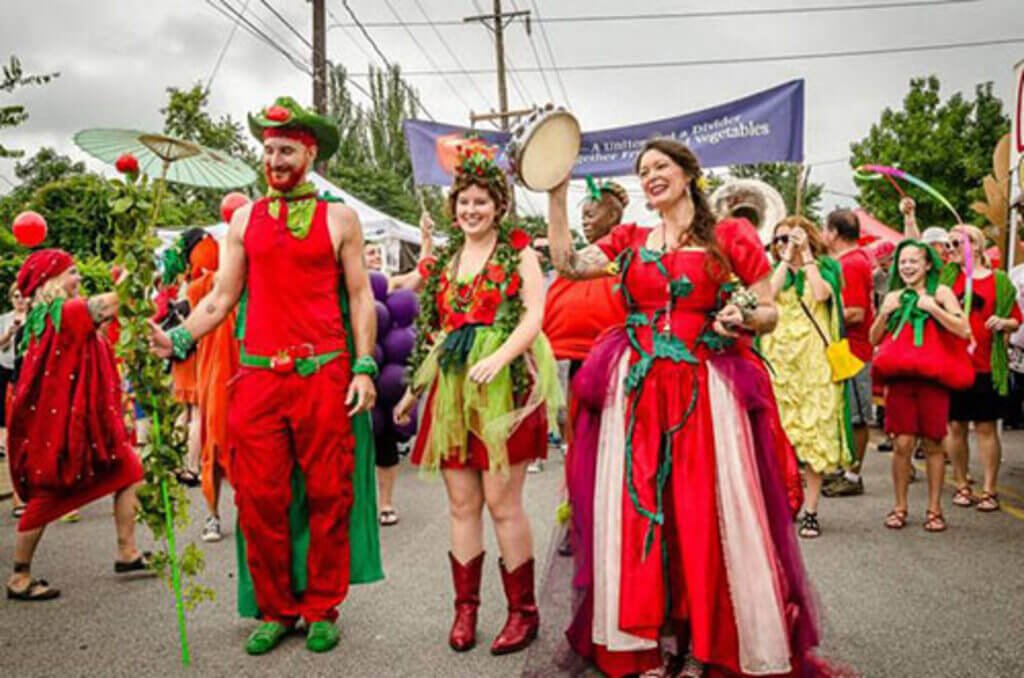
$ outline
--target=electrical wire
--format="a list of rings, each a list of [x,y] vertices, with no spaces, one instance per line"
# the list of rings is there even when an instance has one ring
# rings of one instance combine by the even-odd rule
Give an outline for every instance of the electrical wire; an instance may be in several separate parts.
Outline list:
[[[881,10],[923,8],[929,8],[947,5],[963,5],[975,3],[980,0],[908,0],[900,2],[882,3],[876,2],[845,5],[834,5],[782,8],[765,8],[679,12],[664,12],[643,14],[593,15],[575,15],[550,17],[542,19],[538,16],[537,22],[542,24],[619,22],[634,21],[658,21],[674,19],[757,16]],[[466,22],[456,19],[449,20],[435,20],[431,23],[440,26],[464,26]],[[391,22],[368,22],[363,25],[369,28],[397,28],[398,24]],[[406,22],[410,26],[426,26],[428,22]]]
[[[514,68],[510,58],[508,58],[507,49],[504,58],[506,65],[506,72],[523,105],[525,105],[532,101],[532,97],[528,97],[524,92],[526,88],[516,74],[517,70]],[[477,0],[472,0],[474,6],[479,15],[484,15],[485,13]],[[494,33],[489,31],[488,33],[493,45],[495,41]],[[501,21],[500,17],[495,21]],[[493,69],[490,73],[496,73]]]
[[[403,23],[406,33],[414,44],[424,56],[429,64],[435,69],[439,68],[436,62],[427,50],[423,46],[412,31]],[[455,97],[461,101],[468,111],[474,107],[468,102],[459,90],[455,87],[450,78],[444,76],[443,80]],[[384,4],[399,23],[403,22],[401,17],[394,7],[390,0],[384,0]]]
[[[221,7],[212,0],[206,0],[207,4],[230,21],[240,27],[256,39],[280,54],[293,66],[307,75],[312,76],[312,71],[309,65],[272,40],[272,39],[246,19],[238,14],[233,6]]]
[[[282,23],[288,28],[291,33],[297,37],[310,49],[314,49],[313,44],[300,32],[295,28],[293,24],[289,21],[267,0],[260,0],[261,3]]]
[[[569,96],[557,64],[555,58],[538,6],[535,0],[530,0],[532,8],[540,27],[541,36],[545,45],[549,58],[566,105],[571,107]]]
[[[536,62],[538,66],[544,86],[548,96],[548,101],[554,101],[554,96],[536,46],[532,31],[527,30],[528,40]],[[514,1],[512,3],[514,11],[519,11],[517,5]],[[529,23],[530,18],[526,19]]]
[[[204,94],[209,94],[214,80],[219,71],[224,58],[239,28],[239,24],[232,22],[232,26],[230,30],[227,38],[217,58],[208,78],[204,90]],[[244,4],[241,10],[243,15],[247,10],[251,0],[245,0]]]
[[[387,68],[392,70],[392,65],[364,26],[359,20],[354,11],[349,4],[348,0],[341,0],[344,7],[353,21],[363,34],[364,38],[368,41]],[[424,106],[415,92],[401,77],[400,81],[411,98],[423,112],[432,122],[436,120],[425,106]]]
[[[463,73],[482,101],[485,102],[489,99],[483,92],[473,77],[466,73],[465,67],[457,55],[432,21],[423,6],[420,0],[414,0],[417,7],[428,23],[446,51],[456,64],[460,71]]]
[[[562,66],[561,70],[568,72],[593,72],[615,70],[641,70],[648,69],[757,63],[796,61],[871,56],[886,54],[901,54],[1008,45],[1024,43],[1024,37],[974,41],[959,43],[944,43],[925,45],[830,52],[814,52],[798,54],[710,59],[676,60],[614,64],[586,64]],[[404,71],[407,76],[437,76],[447,73],[427,70]],[[470,69],[469,73],[479,75],[493,74],[495,69]],[[538,72],[536,68],[526,67],[515,69],[520,73]]]

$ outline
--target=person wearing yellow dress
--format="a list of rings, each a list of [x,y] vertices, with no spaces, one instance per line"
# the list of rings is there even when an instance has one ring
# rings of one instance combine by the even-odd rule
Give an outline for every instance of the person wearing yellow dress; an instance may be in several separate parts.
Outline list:
[[[849,464],[851,460],[845,384],[834,384],[826,352],[827,344],[842,337],[842,275],[838,262],[824,255],[825,250],[816,225],[804,216],[784,218],[774,229],[771,247],[777,266],[770,280],[779,313],[779,322],[774,332],[761,338],[761,351],[771,367],[772,379],[784,429],[795,448],[798,459],[804,467],[807,487],[803,514],[800,523],[800,535],[806,538],[819,537],[821,529],[817,517],[823,476]]]

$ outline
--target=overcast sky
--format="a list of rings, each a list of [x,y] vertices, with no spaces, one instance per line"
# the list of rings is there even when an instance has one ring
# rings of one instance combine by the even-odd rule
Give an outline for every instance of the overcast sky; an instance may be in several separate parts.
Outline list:
[[[70,141],[74,132],[89,127],[160,129],[166,86],[186,87],[209,78],[231,30],[230,22],[203,0],[3,0],[0,12],[0,57],[18,54],[28,72],[60,71],[61,77],[46,86],[19,89],[12,99],[28,106],[32,118],[16,130],[4,132],[3,144],[33,152],[46,144],[78,159],[88,159]],[[849,194],[855,191],[846,162],[850,142],[864,136],[885,106],[898,107],[912,77],[937,74],[946,96],[955,91],[972,92],[975,84],[991,80],[1009,110],[1013,65],[1024,58],[1023,42],[1011,45],[887,55],[705,66],[561,73],[569,103],[586,130],[623,125],[691,112],[797,78],[806,79],[805,157],[813,166],[812,179],[827,182],[827,190]],[[982,0],[949,3],[937,0],[927,7],[630,21],[546,23],[545,29],[557,66],[770,56],[1024,38],[1024,1]],[[239,29],[211,85],[212,112],[243,120],[246,113],[285,93],[310,102],[310,78],[263,43]],[[506,9],[538,9],[544,17],[900,4],[899,0],[722,0],[697,2],[597,0],[505,0]],[[411,78],[424,105],[438,121],[467,124],[470,104],[478,112],[496,106],[495,75]],[[429,25],[409,28],[429,58],[401,26],[367,29],[388,60],[413,70],[458,69],[456,62]],[[348,0],[362,22],[396,22],[387,1],[404,21],[424,21],[423,9],[435,22],[457,20],[492,6],[492,0]],[[437,30],[465,68],[494,68],[494,48],[486,30],[478,24],[437,26]],[[249,13],[270,25],[292,53],[305,57],[309,51],[269,12],[272,5],[304,35],[309,35],[310,7],[306,0],[249,0]],[[329,59],[364,72],[373,48],[352,28],[331,28],[327,38]],[[520,23],[509,27],[506,40],[511,67],[536,68],[535,48],[546,70],[551,64],[540,27],[533,25],[533,44]],[[552,96],[538,73],[517,74],[510,85],[511,106],[566,100],[552,71],[546,71]],[[350,22],[342,0],[326,0],[329,11],[340,21]],[[852,202],[840,195],[825,194],[825,207]],[[0,161],[0,177],[13,178],[13,161]],[[634,200],[632,216],[642,216],[641,200]],[[544,202],[535,195],[530,201],[538,209]],[[226,0],[240,8],[247,0]],[[10,187],[0,178],[0,192]]]

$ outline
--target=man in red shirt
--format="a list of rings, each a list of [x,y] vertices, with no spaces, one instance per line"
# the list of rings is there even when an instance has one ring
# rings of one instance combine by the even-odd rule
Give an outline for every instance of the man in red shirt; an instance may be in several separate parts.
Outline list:
[[[850,406],[856,459],[853,466],[841,475],[837,476],[822,489],[825,496],[848,496],[862,494],[864,490],[860,471],[868,440],[868,427],[872,422],[872,392],[870,374],[872,346],[868,338],[869,329],[874,320],[873,297],[873,278],[871,257],[858,243],[860,236],[860,225],[856,214],[850,210],[842,209],[831,212],[822,231],[822,239],[828,248],[830,255],[840,262],[843,276],[842,298],[847,335],[851,352],[866,365],[851,381]]]

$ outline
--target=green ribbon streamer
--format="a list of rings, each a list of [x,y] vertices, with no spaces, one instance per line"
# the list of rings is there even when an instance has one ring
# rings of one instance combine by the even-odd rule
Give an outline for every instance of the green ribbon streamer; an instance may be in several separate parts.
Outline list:
[[[183,666],[190,666],[190,653],[185,620],[179,568],[176,551],[176,546],[172,511],[169,496],[166,477],[161,479],[161,493],[165,511],[166,532],[168,545],[168,552],[171,565],[173,590],[174,588],[179,635]],[[155,445],[159,448],[162,444],[161,433],[161,424],[155,397],[151,401],[154,424]]]
[[[446,336],[443,341],[439,356],[439,363],[442,370],[448,372],[454,369],[458,369],[466,365],[470,353],[474,344],[478,325],[464,325]]]
[[[588,193],[588,198],[593,202],[600,202],[602,198],[601,188],[597,183],[592,175],[586,175],[585,179]]]
[[[287,227],[294,237],[305,240],[311,228],[317,202],[316,198],[317,192],[314,183],[306,181],[288,192],[283,192],[273,189],[268,190],[267,197],[271,199],[267,209],[269,216],[278,219],[283,205],[285,210]]]

